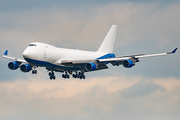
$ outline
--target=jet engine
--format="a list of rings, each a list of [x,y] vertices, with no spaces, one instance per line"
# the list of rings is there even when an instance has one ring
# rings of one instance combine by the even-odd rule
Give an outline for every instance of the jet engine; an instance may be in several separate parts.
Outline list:
[[[12,63],[11,61],[8,65],[8,68],[12,70],[15,70],[19,68],[19,63],[14,61]]]
[[[123,66],[126,68],[130,68],[134,66],[135,64],[132,60],[128,59],[124,61],[123,62]]]
[[[30,65],[28,64],[23,64],[22,66],[21,64],[20,70],[23,72],[28,72],[32,69]]]
[[[96,64],[92,63],[88,63],[85,65],[85,69],[88,71],[92,71],[97,69],[97,68]]]

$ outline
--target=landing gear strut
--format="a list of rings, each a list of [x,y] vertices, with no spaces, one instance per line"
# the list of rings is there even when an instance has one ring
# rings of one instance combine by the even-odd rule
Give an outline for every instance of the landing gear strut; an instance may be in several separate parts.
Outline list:
[[[33,68],[35,69],[32,70],[32,74],[37,74],[37,70],[35,70],[36,66],[34,64]]]
[[[53,72],[49,72],[50,80],[54,79],[55,81],[56,77],[54,76],[54,72],[52,71]]]

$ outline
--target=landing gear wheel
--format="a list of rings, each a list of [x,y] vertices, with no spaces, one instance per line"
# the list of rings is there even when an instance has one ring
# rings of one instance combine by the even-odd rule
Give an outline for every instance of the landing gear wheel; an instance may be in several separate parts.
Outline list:
[[[32,74],[37,74],[37,70],[32,70]]]
[[[62,78],[67,79],[65,78],[69,79],[70,78],[70,74],[69,76],[67,71],[66,70],[64,74],[62,74]],[[74,74],[73,75],[74,77]]]
[[[55,81],[56,77],[54,76],[54,72],[52,71],[53,72],[49,72],[50,80],[54,79]]]
[[[53,73],[49,72],[49,76],[52,76],[52,74]]]
[[[50,80],[53,80],[51,79],[55,80],[57,78],[54,76],[50,76]]]

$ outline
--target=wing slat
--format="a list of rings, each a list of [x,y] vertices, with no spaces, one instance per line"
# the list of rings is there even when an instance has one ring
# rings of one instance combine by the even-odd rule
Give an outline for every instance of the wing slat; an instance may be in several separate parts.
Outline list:
[[[115,62],[122,61],[128,59],[135,58],[136,59],[148,57],[162,56],[170,54],[174,54],[177,50],[179,48],[175,48],[172,52],[163,53],[155,54],[146,55],[144,54],[134,55],[126,56],[122,56],[113,58],[103,59],[99,59],[100,64],[102,62]]]

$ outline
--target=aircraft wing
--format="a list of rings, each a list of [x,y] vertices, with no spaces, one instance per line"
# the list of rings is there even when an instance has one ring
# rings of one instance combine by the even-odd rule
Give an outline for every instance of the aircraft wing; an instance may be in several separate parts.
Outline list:
[[[93,63],[97,61],[95,60],[71,60],[73,61],[67,60],[63,60],[62,59],[61,64],[65,65],[76,64],[76,65],[81,64],[85,64],[90,62],[94,62]]]
[[[87,69],[86,66],[87,64],[92,63],[97,66],[97,68],[93,70],[97,70],[108,69],[107,65],[103,63],[98,63],[98,60],[96,59],[93,60],[59,60],[54,63],[54,64],[59,65],[63,65],[67,67],[67,66],[70,67],[74,67],[74,69],[76,69],[83,70],[81,69],[86,70],[83,72],[86,72],[91,71]]]
[[[141,58],[147,57],[160,56],[171,54],[175,53],[178,48],[176,48],[171,52],[164,53],[154,54],[147,55],[143,54],[139,54],[135,55],[124,56],[112,58],[103,59],[87,60],[59,60],[54,63],[57,65],[61,65],[59,64],[66,65],[74,65],[72,66],[77,65],[81,65],[86,64],[91,62],[93,63],[97,63],[101,64],[109,62],[111,63],[116,62],[120,62],[118,63],[122,62],[127,59],[133,59],[137,60],[134,62],[138,62],[138,59]]]
[[[176,48],[171,52],[164,53],[154,54],[147,55],[143,54],[135,55],[125,56],[112,58],[104,59],[100,59],[98,60],[100,63],[109,62],[113,64],[114,65],[118,65],[122,64],[123,61],[129,59],[131,59],[135,61],[135,62],[139,62],[139,60],[137,59],[142,58],[148,57],[161,56],[175,53],[178,48]]]
[[[54,64],[58,65],[62,65],[72,67],[76,67],[80,69],[82,69],[82,68],[86,70],[85,72],[90,71],[89,69],[88,71],[88,67],[91,66],[90,69],[93,65],[94,66],[97,68],[93,70],[96,70],[106,69],[108,68],[106,64],[111,63],[114,67],[115,65],[117,66],[126,64],[126,65],[130,63],[125,64],[127,63],[125,62],[126,63],[122,63],[125,61],[130,62],[134,62],[130,64],[133,65],[135,64],[133,63],[139,62],[139,58],[151,57],[156,56],[161,56],[175,53],[177,49],[176,47],[172,52],[163,53],[155,54],[146,55],[144,54],[133,55],[117,57],[113,58],[102,59],[86,60],[59,60],[54,63]],[[128,65],[127,67],[129,67]]]
[[[8,56],[8,51],[7,49],[3,55],[3,58],[9,59],[15,61],[22,63],[27,63],[25,60],[14,57],[10,56]]]

